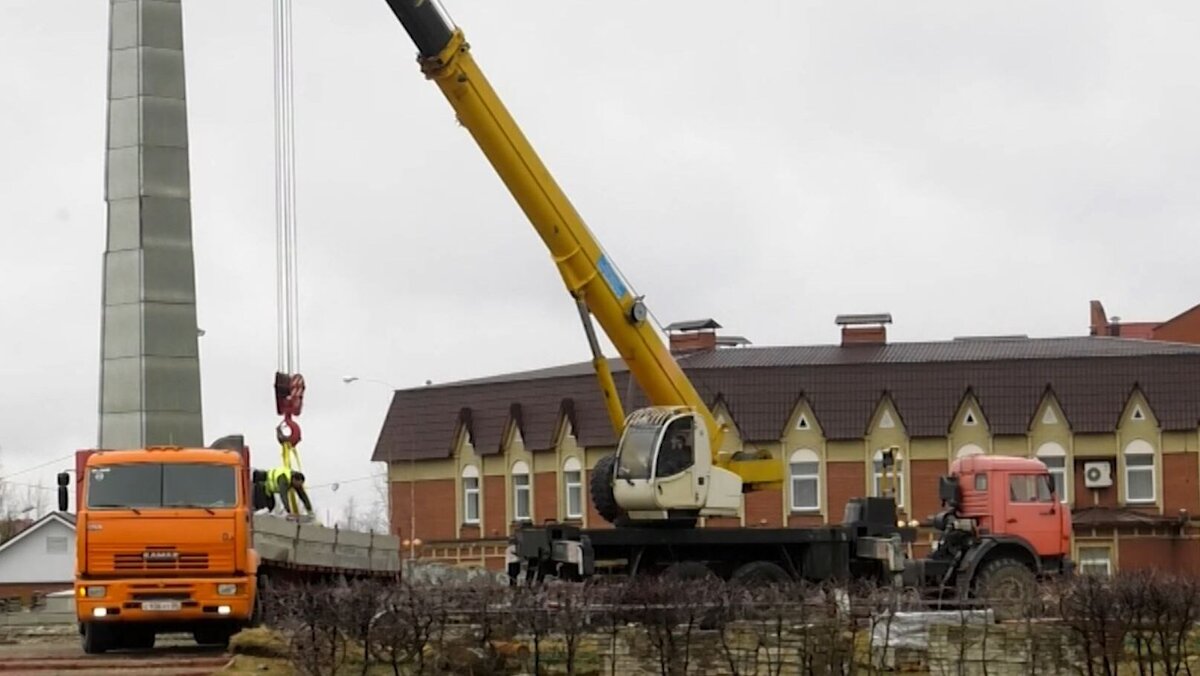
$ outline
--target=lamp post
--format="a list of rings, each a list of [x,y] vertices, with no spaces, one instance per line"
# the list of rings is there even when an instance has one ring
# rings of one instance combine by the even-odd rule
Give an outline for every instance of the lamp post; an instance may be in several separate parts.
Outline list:
[[[410,561],[416,557],[416,548],[422,544],[421,540],[415,536],[415,460],[411,453],[409,459],[409,510],[410,520],[408,537],[402,541],[402,546],[408,548]],[[383,380],[352,375],[346,375],[342,377],[342,382],[347,385],[357,382],[369,382],[384,385],[394,392],[399,389],[392,384]],[[391,518],[391,492],[390,485],[387,491],[388,507],[388,518],[390,524]],[[430,385],[430,381],[426,381],[426,385]]]

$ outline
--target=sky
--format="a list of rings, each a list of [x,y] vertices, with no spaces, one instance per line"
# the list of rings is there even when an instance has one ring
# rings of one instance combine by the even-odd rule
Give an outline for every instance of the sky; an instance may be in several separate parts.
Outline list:
[[[1199,232],[1193,225],[1200,208],[1200,3],[752,2],[658,0],[627,14],[621,5],[564,0],[444,0],[479,63],[557,180],[660,323],[708,316],[757,345],[836,343],[839,313],[891,312],[890,341],[935,340],[978,334],[1081,335],[1087,332],[1089,299],[1129,321],[1166,319],[1200,302]],[[317,509],[337,515],[350,495],[361,504],[373,499],[371,455],[393,389],[581,361],[589,357],[577,315],[543,246],[434,85],[420,76],[411,42],[382,0],[294,1],[293,9],[301,370],[308,380],[301,451],[310,485],[342,484],[313,490]],[[49,487],[74,450],[97,443],[108,3],[77,0],[0,0],[0,479]],[[272,381],[275,363],[272,3],[237,0],[184,1],[192,208],[206,440],[242,432],[256,457],[276,458]]]

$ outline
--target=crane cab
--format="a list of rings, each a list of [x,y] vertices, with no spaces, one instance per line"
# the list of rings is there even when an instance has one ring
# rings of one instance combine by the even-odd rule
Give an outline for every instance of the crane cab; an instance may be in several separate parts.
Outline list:
[[[628,417],[618,447],[613,479],[613,497],[631,520],[661,520],[675,517],[692,518],[699,516],[736,516],[741,503],[741,478],[732,472],[712,465],[711,441],[706,427],[693,409],[686,407],[651,407],[632,412]]]

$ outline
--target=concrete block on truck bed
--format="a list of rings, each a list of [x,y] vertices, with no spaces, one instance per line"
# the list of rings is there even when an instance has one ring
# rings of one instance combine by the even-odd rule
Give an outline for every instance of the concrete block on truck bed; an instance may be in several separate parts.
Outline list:
[[[357,571],[399,571],[400,539],[391,535],[366,533],[329,528],[317,524],[301,523],[284,518],[266,514],[255,515],[255,533],[254,546],[263,559],[297,565]]]

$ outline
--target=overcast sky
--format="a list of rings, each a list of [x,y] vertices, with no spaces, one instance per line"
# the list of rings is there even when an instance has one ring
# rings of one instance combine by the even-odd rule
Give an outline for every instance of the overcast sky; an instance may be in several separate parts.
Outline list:
[[[758,345],[836,342],[838,312],[893,312],[892,340],[944,339],[969,334],[1079,335],[1087,331],[1090,298],[1127,320],[1163,320],[1200,301],[1196,215],[1200,210],[1200,7],[1199,3],[725,2],[686,0],[623,4],[570,1],[445,0],[485,71],[568,195],[662,323],[709,316]],[[576,313],[543,246],[434,85],[420,76],[409,39],[382,0],[295,1],[296,156],[303,370],[309,381],[302,452],[312,485],[379,472],[369,459],[390,395],[384,384],[340,382],[347,373],[407,387],[587,359]],[[82,0],[0,0],[0,477],[96,444],[101,275],[104,232],[103,164],[108,3]],[[271,385],[275,364],[272,12],[270,0],[187,0],[184,5],[193,213],[206,440],[241,431],[264,466],[276,459]],[[353,494],[370,497],[369,481],[313,495],[322,510]],[[50,485],[63,462],[12,480]]]

